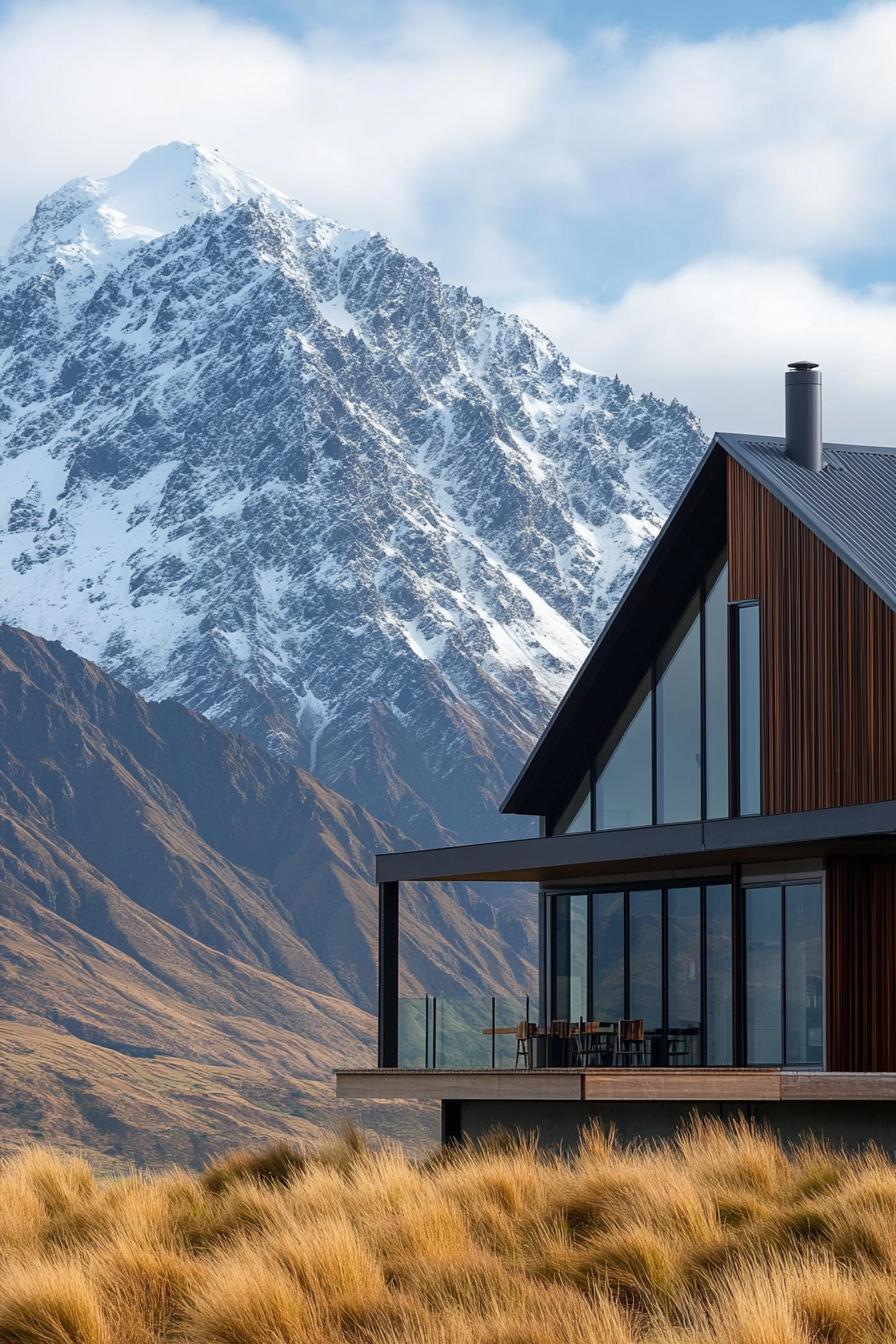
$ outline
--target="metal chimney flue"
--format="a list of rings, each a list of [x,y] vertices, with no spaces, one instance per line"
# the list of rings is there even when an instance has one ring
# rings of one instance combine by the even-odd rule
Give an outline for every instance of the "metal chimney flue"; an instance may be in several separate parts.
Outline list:
[[[821,373],[817,364],[807,361],[798,361],[789,364],[785,374],[785,449],[787,456],[809,470],[820,473],[824,466],[822,430],[822,402]]]

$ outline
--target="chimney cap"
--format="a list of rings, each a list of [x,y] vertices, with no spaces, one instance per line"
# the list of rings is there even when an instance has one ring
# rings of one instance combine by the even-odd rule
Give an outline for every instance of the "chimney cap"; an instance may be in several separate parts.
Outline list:
[[[819,367],[818,363],[810,361],[794,361],[787,364],[788,369],[798,371],[809,371]]]

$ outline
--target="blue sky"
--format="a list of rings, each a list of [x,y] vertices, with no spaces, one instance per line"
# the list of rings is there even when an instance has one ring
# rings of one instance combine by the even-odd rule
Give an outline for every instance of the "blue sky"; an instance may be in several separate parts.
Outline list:
[[[689,39],[704,39],[733,28],[752,29],[764,26],[778,26],[833,16],[845,7],[838,3],[790,3],[761,0],[738,6],[721,5],[718,0],[696,0],[692,3],[672,3],[668,0],[641,0],[636,4],[618,0],[518,0],[514,4],[493,7],[514,18],[525,18],[564,42],[580,41],[597,25],[623,25],[648,38],[670,34]],[[258,20],[289,34],[301,34],[322,20],[332,22],[336,6],[324,3],[294,3],[290,0],[221,0],[217,7],[229,15]],[[361,23],[373,30],[388,12],[402,7],[384,0],[346,0],[338,6],[341,22]],[[482,11],[484,5],[472,2],[462,6],[475,13]]]
[[[781,427],[781,366],[792,357],[818,358],[825,366],[827,426],[832,436],[896,442],[894,227],[896,223],[896,0],[854,4],[624,4],[619,0],[517,0],[512,4],[290,0],[0,0],[0,121],[13,132],[0,138],[0,230],[8,236],[41,196],[72,175],[113,173],[150,145],[173,139],[199,139],[319,212],[387,233],[398,245],[436,263],[447,278],[535,320],[576,361],[691,404],[708,426],[774,432]]]

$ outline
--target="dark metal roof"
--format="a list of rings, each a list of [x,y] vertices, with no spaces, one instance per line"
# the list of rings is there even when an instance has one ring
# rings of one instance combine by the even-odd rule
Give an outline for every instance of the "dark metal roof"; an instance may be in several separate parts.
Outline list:
[[[662,638],[661,624],[668,612],[675,610],[676,589],[694,581],[694,563],[712,563],[711,547],[722,545],[715,528],[724,510],[724,473],[720,470],[727,454],[734,458],[835,552],[890,608],[896,610],[896,450],[892,448],[825,443],[825,468],[816,473],[785,457],[783,438],[720,433],[715,437],[647,555],[556,710],[502,804],[504,813],[543,814],[556,804],[558,790],[574,787],[593,743],[602,736],[601,713],[612,722],[631,690],[633,673],[646,666],[652,653],[642,648],[647,631],[655,643]],[[591,741],[585,743],[580,715],[586,707]]]
[[[821,472],[812,472],[785,456],[783,438],[717,434],[715,440],[796,515],[870,587],[895,611],[896,605],[896,448],[825,444],[825,466]]]
[[[829,852],[864,852],[870,844],[872,853],[896,850],[896,805],[895,801],[777,815],[757,816],[506,841],[376,855],[376,881],[429,881],[452,880],[485,881],[531,880],[545,883],[602,878],[634,868],[667,873],[694,865],[705,866],[822,856]]]

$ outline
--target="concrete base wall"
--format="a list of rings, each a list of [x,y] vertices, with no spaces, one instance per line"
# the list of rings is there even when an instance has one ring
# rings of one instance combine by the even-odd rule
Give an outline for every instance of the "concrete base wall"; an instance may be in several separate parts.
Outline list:
[[[581,1129],[590,1122],[615,1127],[622,1142],[670,1138],[695,1115],[716,1117],[726,1121],[743,1116],[771,1129],[783,1142],[790,1145],[809,1133],[841,1149],[857,1149],[873,1142],[896,1157],[896,1101],[853,1101],[727,1102],[617,1101],[588,1102],[462,1100],[443,1102],[443,1134],[447,1140],[477,1140],[498,1127],[536,1136],[540,1146],[551,1149],[575,1147]]]

